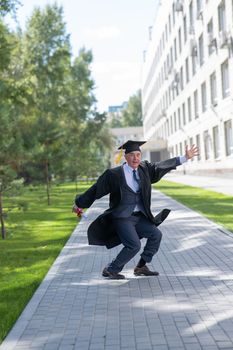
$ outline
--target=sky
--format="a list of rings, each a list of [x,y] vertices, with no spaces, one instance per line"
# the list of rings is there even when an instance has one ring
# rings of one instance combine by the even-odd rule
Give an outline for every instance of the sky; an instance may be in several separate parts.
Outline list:
[[[158,0],[57,0],[56,2],[63,7],[67,31],[70,35],[73,56],[77,56],[80,48],[84,47],[91,50],[93,54],[93,62],[91,68],[92,72],[92,76],[95,82],[95,95],[97,99],[97,107],[100,112],[107,111],[109,106],[116,105],[120,105],[136,92],[141,86],[141,74],[143,58],[143,51],[146,50],[149,42],[149,26],[153,25],[155,19],[157,4]],[[17,19],[20,25],[23,29],[35,6],[43,7],[47,4],[51,4],[55,1],[47,0],[20,0],[21,4],[17,12]]]

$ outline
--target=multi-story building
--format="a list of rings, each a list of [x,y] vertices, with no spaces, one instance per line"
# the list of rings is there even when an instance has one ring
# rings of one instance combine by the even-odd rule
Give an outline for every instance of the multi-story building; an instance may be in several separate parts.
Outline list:
[[[200,150],[200,155],[194,160],[186,165],[186,171],[202,173],[220,172],[229,173],[233,172],[233,0],[161,0],[159,5],[155,22],[150,32],[150,38],[143,65],[143,75],[142,98],[144,135],[145,139],[159,142],[164,141],[164,150],[159,150],[161,160],[167,152],[172,156],[183,154],[186,145],[196,144]]]
[[[124,102],[120,105],[113,105],[108,107],[108,113],[120,113],[125,109],[127,108],[127,102]]]
[[[122,121],[122,116],[124,111],[127,107],[128,103],[126,102],[124,102],[120,105],[112,105],[108,107],[107,119],[108,123],[118,124],[119,123]]]

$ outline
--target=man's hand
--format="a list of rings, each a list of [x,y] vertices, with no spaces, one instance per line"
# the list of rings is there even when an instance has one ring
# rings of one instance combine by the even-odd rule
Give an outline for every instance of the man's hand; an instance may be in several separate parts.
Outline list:
[[[78,207],[75,203],[72,208],[72,212],[76,213],[78,217],[81,217],[83,213],[83,209]]]
[[[199,152],[198,147],[197,147],[194,145],[193,144],[189,150],[188,145],[186,145],[185,150],[185,155],[186,159],[191,159],[195,156],[198,156]]]

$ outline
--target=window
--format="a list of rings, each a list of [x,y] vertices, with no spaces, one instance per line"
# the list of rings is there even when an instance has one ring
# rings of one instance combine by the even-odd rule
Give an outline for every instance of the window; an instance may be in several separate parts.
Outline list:
[[[233,0],[232,1],[232,20],[233,18]]]
[[[176,112],[174,112],[174,130],[176,133],[177,129],[177,125]]]
[[[219,6],[218,7],[218,22],[219,32],[225,31],[226,29],[226,17],[225,4],[225,0],[222,0]]]
[[[181,112],[179,107],[178,109],[178,122],[179,130],[181,127]]]
[[[174,56],[176,62],[177,59],[177,41],[175,37],[174,42]]]
[[[171,86],[169,86],[169,96],[168,94],[169,100],[169,107],[171,104],[171,89],[172,91]]]
[[[164,68],[163,66],[164,70],[164,73],[165,81],[168,77],[167,69],[166,64],[166,60],[164,63]]]
[[[172,83],[173,90],[175,91],[175,96],[178,96],[179,94],[179,89],[180,79],[180,75],[177,71],[174,76],[174,79]]]
[[[206,130],[206,132],[205,130],[203,134],[204,142],[204,146],[205,156],[205,160],[208,160],[210,157],[210,145],[211,147],[210,140],[211,142],[210,137],[208,130]]]
[[[201,91],[202,107],[202,112],[204,113],[206,111],[207,107],[207,102],[206,87],[206,83],[204,82],[201,86]]]
[[[199,150],[199,153],[197,157],[198,162],[201,158],[200,153],[200,135],[198,135],[200,134],[196,135],[196,145]]]
[[[191,101],[191,97],[189,97],[188,100],[188,120],[191,121],[192,119],[192,114]]]
[[[172,147],[171,146],[170,157],[174,157],[174,147]]]
[[[210,88],[211,100],[211,104],[214,106],[218,105],[217,104],[217,87],[216,78],[216,74],[217,73],[213,72],[210,77]]]
[[[172,116],[170,116],[170,126],[171,136],[173,133],[173,123]]]
[[[192,57],[192,71],[193,77],[196,73],[197,69],[197,57],[194,55],[190,56]]]
[[[194,19],[193,5],[193,1],[191,1],[189,5],[189,17],[190,33],[191,33],[193,29]]]
[[[214,39],[215,41],[214,37],[213,28],[213,19],[211,19],[208,24],[207,26],[208,38],[208,50],[210,56],[215,50]]]
[[[227,156],[233,155],[233,137],[232,122],[233,121],[229,120],[225,122],[224,122],[225,146],[225,151]]]
[[[162,127],[163,137],[165,140],[166,138],[166,124],[164,123]]]
[[[175,5],[173,2],[172,7],[172,15],[173,23],[173,27],[175,24]]]
[[[182,142],[179,143],[180,155],[184,154],[183,153],[183,151]]]
[[[183,67],[181,67],[180,70],[180,88],[182,91],[184,87],[183,74]]]
[[[169,58],[169,54],[167,54],[166,62],[168,63],[166,63],[167,69],[168,75],[169,73],[170,67]]]
[[[189,74],[189,58],[187,57],[185,61],[186,73],[186,83],[188,83],[190,79]]]
[[[199,61],[201,67],[204,63],[204,48],[203,33],[199,38]]]
[[[221,65],[221,69],[222,87],[222,97],[225,98],[230,95],[229,84],[229,71],[228,60],[227,60]]]
[[[173,58],[173,49],[171,46],[170,51],[170,67],[172,68],[174,63]]]
[[[187,124],[186,123],[186,112],[185,103],[182,104],[183,119],[183,125]]]
[[[184,149],[185,151],[186,147],[188,144],[187,140],[185,140],[184,143]]]
[[[233,0],[232,1],[232,20],[233,18]]]
[[[172,95],[173,101],[175,99],[176,95],[175,94],[176,90],[173,85],[171,86],[172,90]]]
[[[187,23],[186,16],[184,16],[183,21],[184,35],[184,43],[186,43],[187,39]]]
[[[169,120],[167,120],[166,123],[166,135],[169,136],[170,135],[169,126]]]
[[[194,114],[195,118],[198,118],[199,116],[199,112],[198,97],[198,92],[199,91],[195,90],[194,95]]]
[[[220,127],[217,126],[213,127],[213,142],[214,158],[216,159],[220,157],[220,141],[219,132],[219,128]]]
[[[181,32],[181,28],[179,28],[178,35],[179,50],[179,53],[181,53],[182,49],[182,43]]]
[[[203,0],[197,0],[197,15],[199,15],[202,10],[203,6],[203,2],[202,4]]]

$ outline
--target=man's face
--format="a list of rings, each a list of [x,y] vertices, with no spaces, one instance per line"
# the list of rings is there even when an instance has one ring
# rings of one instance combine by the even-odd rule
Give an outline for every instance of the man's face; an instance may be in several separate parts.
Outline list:
[[[135,151],[125,154],[125,158],[128,164],[131,168],[136,169],[139,165],[141,161],[141,152],[139,151]]]

